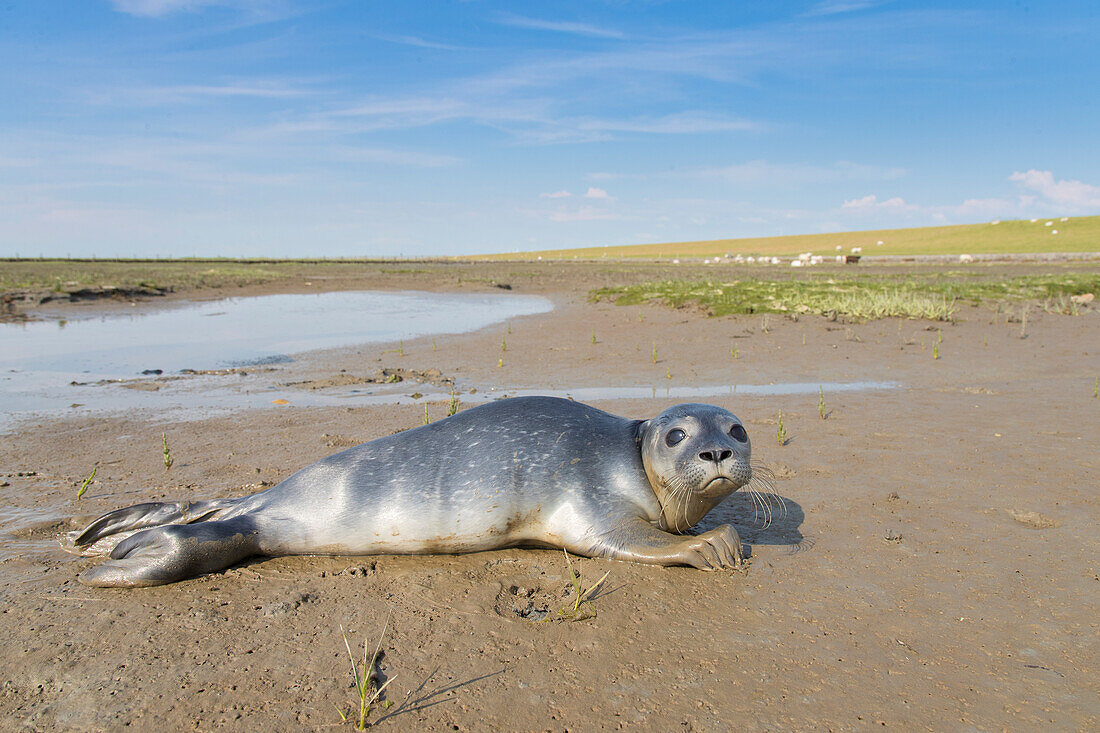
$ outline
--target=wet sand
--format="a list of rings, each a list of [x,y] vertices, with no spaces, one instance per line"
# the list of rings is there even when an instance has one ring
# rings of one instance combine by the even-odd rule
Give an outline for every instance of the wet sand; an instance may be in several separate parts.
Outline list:
[[[265,376],[284,405],[182,422],[151,413],[25,422],[1,442],[0,634],[6,639],[0,729],[303,729],[338,728],[355,701],[341,627],[353,644],[374,643],[389,618],[381,667],[392,706],[370,716],[385,730],[756,730],[896,728],[911,729],[1091,729],[1099,719],[1100,579],[1096,576],[1100,399],[1093,396],[1100,351],[1100,315],[1095,307],[1077,318],[1031,309],[1026,327],[989,307],[965,307],[954,324],[889,320],[858,324],[752,316],[709,319],[693,311],[588,303],[587,291],[622,276],[593,264],[552,278],[510,276],[515,291],[549,295],[558,309],[461,336],[386,344],[314,354]],[[587,621],[533,623],[522,614],[565,605],[570,584],[561,552],[519,549],[459,556],[257,559],[223,573],[156,588],[124,591],[84,588],[74,577],[92,562],[59,551],[55,537],[110,509],[142,501],[237,496],[276,482],[308,463],[348,446],[422,423],[423,405],[296,407],[305,380],[327,390],[382,369],[441,372],[462,395],[496,389],[874,381],[897,381],[897,389],[826,394],[827,420],[818,415],[818,395],[725,395],[711,400],[745,419],[756,457],[772,467],[788,511],[765,529],[747,497],[735,496],[709,516],[701,528],[732,520],[753,553],[746,571],[715,573],[584,559],[573,561],[587,583],[612,572]],[[592,401],[620,415],[647,417],[671,403],[658,398]],[[175,464],[164,470],[161,433],[168,435]],[[79,502],[75,492],[95,464],[97,478]],[[449,289],[449,276],[423,280],[422,289]],[[775,437],[779,411],[791,440],[781,447]],[[427,405],[432,420],[446,414],[446,401]]]

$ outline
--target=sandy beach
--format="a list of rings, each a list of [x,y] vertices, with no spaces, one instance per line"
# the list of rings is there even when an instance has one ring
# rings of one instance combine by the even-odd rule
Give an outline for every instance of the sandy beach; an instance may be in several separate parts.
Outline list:
[[[660,264],[433,264],[328,283],[302,280],[169,296],[184,299],[345,288],[536,294],[551,298],[556,309],[461,335],[310,353],[262,375],[283,405],[172,421],[152,411],[19,422],[1,442],[0,633],[5,639],[0,725],[5,730],[338,729],[356,701],[343,633],[355,648],[382,640],[386,701],[369,719],[383,731],[762,730],[1055,730],[1095,730],[1100,712],[1100,578],[1097,574],[1100,466],[1100,400],[1095,393],[1100,347],[1097,307],[1073,317],[1032,307],[1024,325],[1006,308],[963,305],[952,323],[888,319],[866,322],[753,315],[710,318],[696,309],[593,303],[590,289],[660,277]],[[766,526],[746,495],[736,494],[707,517],[700,529],[732,521],[752,555],[743,571],[710,573],[580,558],[573,561],[586,584],[611,571],[586,621],[533,623],[530,610],[562,608],[572,592],[562,552],[516,548],[470,555],[258,558],[221,573],[147,590],[107,590],[82,587],[75,576],[94,562],[63,553],[57,538],[106,511],[138,502],[240,496],[274,484],[305,465],[349,446],[423,423],[423,399],[395,405],[297,406],[306,390],[331,389],[382,369],[403,370],[407,392],[437,393],[452,382],[463,409],[487,393],[650,386],[650,398],[585,400],[623,417],[650,417],[675,401],[662,393],[672,387],[877,382],[882,388],[824,393],[825,420],[817,392],[771,395],[731,390],[707,399],[744,419],[756,458],[771,468],[787,510]],[[48,304],[30,315],[54,317],[115,309],[156,309],[164,298],[136,302]],[[1047,271],[1052,266],[1022,263],[981,266],[981,274]],[[448,403],[432,398],[428,418],[443,419]],[[164,470],[161,434],[170,440],[173,466]],[[94,465],[97,477],[80,500],[75,493]],[[883,271],[937,267],[898,263]],[[776,439],[780,412],[789,442]]]

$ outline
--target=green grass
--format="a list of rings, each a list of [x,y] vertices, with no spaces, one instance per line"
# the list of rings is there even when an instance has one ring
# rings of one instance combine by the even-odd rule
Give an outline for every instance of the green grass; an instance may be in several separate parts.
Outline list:
[[[167,440],[166,433],[162,433],[162,454],[164,466],[166,471],[170,470],[174,462],[170,452],[169,444]]]
[[[573,568],[570,557],[567,550],[563,550],[565,557],[574,595],[571,603],[558,610],[556,618],[575,622],[596,617],[596,610],[593,604],[595,591],[606,581],[610,573],[610,569],[598,580],[587,589],[583,589],[580,577]],[[554,618],[548,615],[542,622],[548,621]]]
[[[388,619],[376,646],[374,653],[368,657],[368,641],[364,640],[362,663],[357,663],[346,634],[341,630],[351,665],[353,682],[359,703],[358,717],[354,713],[346,714],[337,706],[337,711],[345,723],[352,722],[357,730],[365,730],[368,726],[367,719],[387,687],[397,676],[392,677],[379,686],[377,666],[381,658],[381,646],[388,627]],[[386,700],[382,705],[387,708],[392,704]]]
[[[803,252],[829,256],[850,251],[854,247],[861,247],[864,255],[937,255],[1072,252],[1100,252],[1100,216],[1071,217],[1064,223],[1057,216],[1036,221],[1020,220],[964,225],[736,239],[564,249],[476,256],[472,259],[516,260],[545,259],[654,258],[711,257],[729,254],[780,256],[791,257]],[[1053,221],[1052,227],[1045,226],[1046,221]]]
[[[86,288],[109,286],[120,288],[149,288],[179,290],[252,286],[289,280],[324,280],[373,274],[402,275],[430,272],[423,268],[396,268],[382,266],[378,260],[332,260],[146,259],[1,259],[0,264],[0,291],[24,289],[69,292]]]
[[[76,495],[78,501],[83,495],[94,479],[97,471],[97,467],[93,467],[91,474],[83,481]]]
[[[983,302],[1057,299],[1100,289],[1100,273],[1070,273],[1054,275],[1031,275],[1000,279],[983,279],[958,273],[893,276],[816,276],[800,279],[750,279],[727,281],[701,280],[697,281],[669,280],[596,289],[589,294],[593,301],[612,301],[621,305],[656,303],[674,307],[696,306],[712,316],[761,313],[810,314],[866,320],[888,317],[935,320],[950,320],[960,302],[976,304]]]

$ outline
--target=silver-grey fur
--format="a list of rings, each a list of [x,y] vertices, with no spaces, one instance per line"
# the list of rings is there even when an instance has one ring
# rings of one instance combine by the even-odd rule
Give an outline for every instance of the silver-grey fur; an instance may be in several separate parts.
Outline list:
[[[251,556],[461,553],[515,546],[560,547],[578,555],[712,569],[740,564],[743,555],[736,531],[727,524],[697,536],[681,535],[721,501],[751,480],[750,443],[737,417],[719,407],[697,404],[677,405],[646,421],[622,418],[574,401],[545,397],[501,400],[466,410],[444,420],[362,444],[314,463],[269,490],[241,498],[210,501],[142,504],[108,513],[72,538],[72,547],[87,554],[101,554],[110,547],[109,560],[80,574],[80,582],[96,586],[143,586],[167,583],[222,569]]]

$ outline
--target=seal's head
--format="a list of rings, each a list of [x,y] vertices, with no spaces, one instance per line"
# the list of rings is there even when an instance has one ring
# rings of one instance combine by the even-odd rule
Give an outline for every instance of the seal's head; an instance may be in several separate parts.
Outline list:
[[[682,532],[694,525],[723,499],[749,482],[753,475],[750,465],[751,448],[748,436],[740,420],[733,414],[719,407],[703,404],[681,404],[667,409],[639,426],[639,438],[642,461],[650,483],[662,508],[659,525],[665,531]]]

